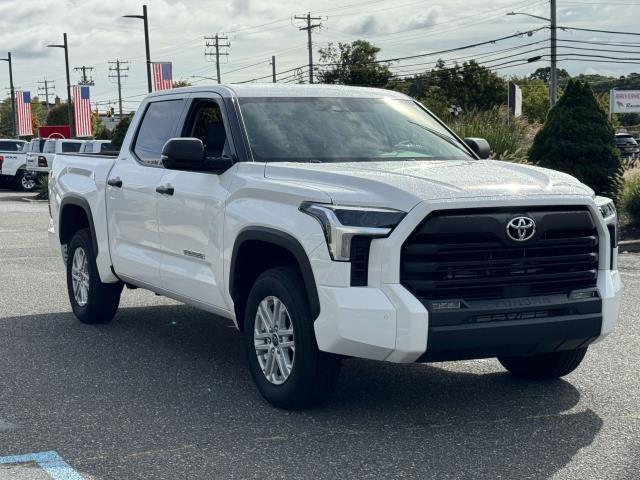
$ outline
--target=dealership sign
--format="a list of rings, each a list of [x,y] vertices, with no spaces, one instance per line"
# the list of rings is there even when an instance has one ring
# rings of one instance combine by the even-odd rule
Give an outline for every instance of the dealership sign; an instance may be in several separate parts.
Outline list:
[[[610,111],[613,113],[631,113],[640,112],[640,90],[610,90]]]

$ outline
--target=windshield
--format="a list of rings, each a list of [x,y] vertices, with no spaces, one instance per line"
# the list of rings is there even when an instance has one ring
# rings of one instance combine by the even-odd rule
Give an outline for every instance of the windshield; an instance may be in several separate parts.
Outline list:
[[[361,98],[285,97],[252,98],[240,98],[240,105],[252,152],[256,161],[342,162],[355,161],[455,159],[468,159],[473,158],[459,141],[433,117],[412,101],[387,98]]]

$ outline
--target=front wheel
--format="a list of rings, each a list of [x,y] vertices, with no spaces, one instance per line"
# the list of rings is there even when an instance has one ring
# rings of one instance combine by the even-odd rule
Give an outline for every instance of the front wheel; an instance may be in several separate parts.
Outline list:
[[[36,176],[31,174],[25,170],[20,170],[15,178],[16,186],[21,190],[25,192],[29,192],[34,191],[37,185]]]
[[[273,405],[285,409],[305,408],[324,403],[335,385],[340,367],[339,357],[319,351],[316,341],[307,297],[301,290],[303,282],[297,270],[291,267],[279,267],[267,271],[260,275],[251,290],[247,303],[244,326],[244,343],[251,374],[262,396]]]
[[[73,312],[80,322],[89,324],[106,323],[112,320],[118,308],[123,285],[119,282],[114,284],[102,283],[98,273],[92,239],[89,229],[85,228],[76,232],[69,244],[67,263],[67,281],[68,293]]]
[[[572,372],[579,366],[586,354],[588,348],[584,348],[540,354],[531,356],[513,357],[499,357],[498,360],[509,372],[516,376],[532,379],[542,380],[559,378]]]

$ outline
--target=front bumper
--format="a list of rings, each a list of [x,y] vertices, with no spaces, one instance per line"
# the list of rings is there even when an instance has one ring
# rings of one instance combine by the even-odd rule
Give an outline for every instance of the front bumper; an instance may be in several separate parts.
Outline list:
[[[444,321],[441,314],[431,314],[423,304],[399,282],[399,252],[402,244],[412,230],[428,213],[424,210],[407,214],[408,225],[398,229],[387,239],[373,241],[372,245],[368,287],[349,287],[349,264],[332,262],[324,245],[317,248],[311,255],[321,306],[320,313],[314,324],[317,342],[320,350],[342,355],[402,363],[480,358],[504,355],[523,355],[576,348],[600,340],[613,331],[619,315],[623,287],[615,260],[611,263],[611,255],[617,256],[617,249],[609,250],[608,241],[601,244],[601,267],[598,272],[596,297],[576,301],[570,300],[568,295],[555,295],[509,299],[509,303],[500,305],[495,302],[476,302],[463,314],[478,317],[472,321]],[[598,228],[601,239],[610,238],[603,223]]]

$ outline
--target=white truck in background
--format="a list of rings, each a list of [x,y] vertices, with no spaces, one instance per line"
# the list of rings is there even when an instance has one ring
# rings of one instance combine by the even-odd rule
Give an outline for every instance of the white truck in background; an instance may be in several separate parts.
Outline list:
[[[79,153],[100,154],[110,154],[117,153],[119,149],[109,140],[86,140],[80,148]]]
[[[261,395],[283,409],[304,407],[325,401],[336,380],[342,357],[356,357],[400,363],[429,362],[496,357],[511,374],[533,379],[559,378],[578,368],[590,344],[612,333],[619,315],[622,287],[617,265],[617,215],[612,200],[599,196],[570,175],[542,168],[489,159],[489,146],[483,139],[460,139],[421,104],[398,92],[358,87],[248,84],[189,87],[147,95],[132,121],[118,157],[59,153],[50,175],[50,245],[62,253],[67,271],[67,289],[73,312],[83,323],[107,323],[116,315],[123,286],[144,288],[231,319],[242,333],[249,369]]]
[[[11,139],[0,139],[0,182],[5,183],[9,183],[13,188],[17,188],[26,192],[34,190],[36,186],[36,182],[31,177],[28,173],[26,167],[26,152],[25,150],[28,145],[26,141]]]
[[[27,170],[35,176],[46,175],[51,170],[51,166],[56,155],[63,153],[77,153],[85,142],[85,140],[67,139],[46,139],[42,147],[41,152],[29,152],[27,155]]]

